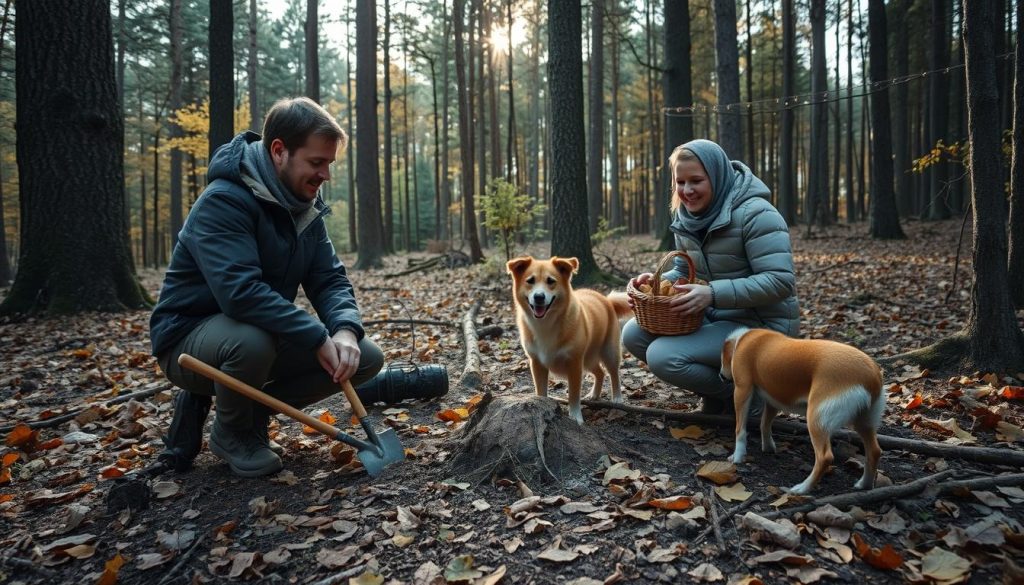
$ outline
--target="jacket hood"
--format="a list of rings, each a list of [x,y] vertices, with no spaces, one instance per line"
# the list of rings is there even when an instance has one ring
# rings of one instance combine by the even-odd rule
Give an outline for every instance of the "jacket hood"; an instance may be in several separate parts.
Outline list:
[[[254,132],[248,131],[237,135],[229,142],[219,147],[213,154],[207,172],[207,179],[208,183],[218,179],[224,179],[239,184],[244,184],[241,175],[241,165],[244,151],[247,145],[260,140],[260,135]]]

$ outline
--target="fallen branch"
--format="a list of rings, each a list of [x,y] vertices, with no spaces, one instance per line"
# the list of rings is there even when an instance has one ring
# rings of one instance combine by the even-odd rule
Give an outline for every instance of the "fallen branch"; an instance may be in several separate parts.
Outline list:
[[[694,545],[698,545],[714,531],[718,531],[722,521],[730,519],[743,512],[763,499],[759,496],[752,496],[740,504],[727,511],[723,517],[716,514],[712,516],[711,524],[694,539]]]
[[[714,490],[714,486],[708,485],[708,500],[709,504],[708,508],[711,516],[711,524],[710,528],[713,530],[716,540],[719,554],[725,552],[726,548],[720,525],[721,520],[717,510],[718,505],[717,498]]]
[[[382,319],[378,320],[371,320],[362,322],[363,326],[367,326],[393,324],[433,325],[437,326],[456,327],[459,325],[450,321],[425,320],[413,319]]]
[[[446,257],[446,255],[441,255],[416,265],[413,267],[400,272],[389,275],[385,278],[389,279],[406,276],[407,275],[434,267],[441,263]]]
[[[475,321],[476,316],[481,306],[481,301],[477,300],[462,318],[463,337],[466,348],[465,366],[459,382],[462,387],[471,390],[475,390],[483,380],[480,371],[480,358]]]
[[[182,569],[198,546],[205,538],[206,534],[201,534],[172,568],[172,569],[161,578],[157,585],[163,585],[174,580],[174,576],[178,571]]]
[[[310,585],[336,585],[366,570],[366,564],[364,563],[348,569],[334,575],[329,576]]]
[[[143,398],[151,396],[163,391],[172,389],[174,385],[168,384],[162,384],[151,388],[128,394],[118,396],[102,403],[104,407],[109,407],[135,399]],[[61,415],[41,420],[31,421],[26,423],[31,429],[48,428],[57,426],[64,422],[71,420],[90,407],[84,407]],[[18,424],[0,427],[0,434],[6,434],[13,430]]]
[[[1024,467],[1024,451],[1001,448],[971,447],[884,435],[877,435],[878,442],[883,449],[905,451],[933,457],[953,458],[988,464]],[[639,406],[600,400],[582,400],[583,405],[592,408],[607,408],[648,415],[695,424],[733,428],[735,424],[734,416],[711,415]],[[773,429],[785,431],[804,438],[808,437],[807,426],[803,423],[776,419],[773,423]],[[859,434],[842,428],[833,434],[833,438],[841,439],[856,444],[860,442]],[[760,419],[750,418],[747,427],[759,428]]]
[[[869,490],[852,492],[815,499],[812,502],[767,513],[761,516],[770,519],[799,512],[806,512],[828,504],[838,507],[860,506],[906,498],[924,492],[930,499],[962,490],[972,490],[987,489],[999,486],[1017,486],[1024,485],[1024,473],[1000,475],[996,476],[947,481],[941,481],[955,474],[954,470],[947,470],[904,484],[882,487]]]

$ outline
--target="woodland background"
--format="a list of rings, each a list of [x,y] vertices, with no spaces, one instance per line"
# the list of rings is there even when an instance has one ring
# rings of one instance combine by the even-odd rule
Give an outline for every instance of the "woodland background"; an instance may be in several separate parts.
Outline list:
[[[602,583],[696,580],[744,583],[796,581],[1020,582],[1022,553],[1024,346],[1024,56],[1017,40],[1024,14],[1020,0],[643,0],[453,0],[422,2],[259,0],[4,0],[0,36],[0,423],[5,440],[0,468],[0,515],[11,528],[0,536],[0,582],[164,583],[229,579],[327,583],[472,582]],[[601,462],[548,483],[525,461],[508,477],[475,478],[479,467],[459,468],[468,428],[503,400],[530,401],[531,383],[518,341],[503,263],[510,254],[578,256],[580,286],[620,287],[626,277],[652,269],[669,246],[667,154],[696,136],[713,138],[765,180],[792,230],[803,335],[853,343],[884,364],[887,399],[882,488],[865,494],[846,493],[858,473],[857,443],[836,440],[837,463],[814,501],[787,500],[778,489],[804,477],[811,454],[804,432],[785,433],[782,451],[730,467],[731,419],[700,417],[694,398],[657,380],[640,361],[624,355],[627,408],[589,402],[585,428],[547,419],[556,437],[608,439]],[[447,397],[375,411],[407,446],[407,461],[370,480],[336,444],[278,416],[272,433],[287,448],[285,474],[242,483],[205,450],[192,471],[153,478],[150,508],[114,506],[115,487],[134,483],[155,462],[170,415],[171,389],[150,355],[146,324],[175,235],[202,187],[209,154],[236,132],[254,128],[276,98],[307,94],[335,114],[352,139],[324,192],[331,236],[354,280],[367,325],[392,362],[445,364],[453,382]],[[313,413],[345,427],[345,405],[336,399],[314,407]],[[747,514],[774,521],[752,529]]]

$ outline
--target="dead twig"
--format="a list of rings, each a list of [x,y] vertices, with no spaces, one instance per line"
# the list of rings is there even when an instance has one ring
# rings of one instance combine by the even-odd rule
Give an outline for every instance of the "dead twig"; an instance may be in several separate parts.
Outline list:
[[[431,325],[449,327],[458,327],[459,324],[449,321],[426,320],[412,319],[382,319],[378,320],[363,321],[363,327],[368,326],[394,324]]]
[[[864,505],[908,497],[922,492],[929,486],[954,475],[955,470],[946,470],[903,484],[881,487],[870,490],[862,490],[813,499],[810,503],[781,509],[763,514],[759,514],[764,518],[772,519],[800,512],[806,512],[828,504],[838,507],[857,505]]]
[[[339,573],[327,577],[311,584],[312,585],[337,585],[342,582],[363,572],[366,568],[366,564],[363,563],[345,570]]]
[[[761,496],[752,496],[745,501],[729,510],[725,513],[724,517],[719,517],[718,521],[713,520],[718,515],[713,515],[712,524],[694,538],[694,545],[700,544],[703,540],[709,536],[712,531],[718,530],[722,522],[728,520],[745,511],[762,500]]]
[[[157,585],[163,585],[166,583],[172,582],[176,573],[182,569],[199,545],[205,538],[207,534],[200,534],[195,541],[172,568],[164,576],[158,583]]]
[[[879,434],[877,438],[882,449],[906,451],[932,457],[952,458],[987,464],[1024,467],[1024,451],[1002,448],[972,447],[922,440],[903,438]],[[711,415],[690,412],[685,412],[632,405],[599,400],[583,400],[582,404],[587,407],[615,409],[695,424],[733,428],[736,420],[731,416]],[[803,423],[775,419],[773,429],[792,433],[798,437],[809,440],[807,426]],[[859,435],[852,431],[842,429],[833,433],[833,438],[847,441],[856,444],[860,443]],[[759,428],[760,419],[749,418],[748,428]]]
[[[172,389],[174,385],[168,384],[164,384],[155,387],[124,395],[118,396],[102,403],[104,407],[109,407],[135,399],[143,398],[151,396],[163,391]],[[48,428],[57,426],[62,423],[73,419],[90,407],[84,407],[58,416],[49,418],[42,420],[30,421],[26,423],[31,429]],[[0,428],[0,434],[6,434],[13,430],[17,425],[9,425]]]
[[[477,300],[462,318],[463,337],[466,348],[466,356],[464,369],[459,382],[462,387],[471,390],[476,389],[482,381],[482,377],[480,373],[480,358],[475,321],[476,316],[481,306],[481,301]]]
[[[717,508],[718,504],[716,495],[713,486],[708,485],[708,508],[711,515],[711,528],[715,535],[719,554],[725,552],[726,548],[720,525],[721,520],[718,513]]]

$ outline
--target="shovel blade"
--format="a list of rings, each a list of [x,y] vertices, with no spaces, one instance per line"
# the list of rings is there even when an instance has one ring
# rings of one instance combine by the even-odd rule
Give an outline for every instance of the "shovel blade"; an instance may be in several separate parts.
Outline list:
[[[370,476],[377,477],[387,465],[404,460],[405,456],[404,450],[394,429],[388,429],[376,434],[380,446],[373,445],[357,450],[356,455]]]

